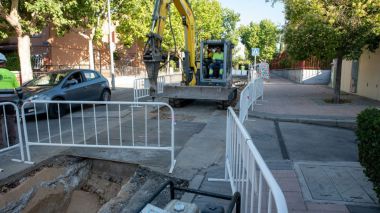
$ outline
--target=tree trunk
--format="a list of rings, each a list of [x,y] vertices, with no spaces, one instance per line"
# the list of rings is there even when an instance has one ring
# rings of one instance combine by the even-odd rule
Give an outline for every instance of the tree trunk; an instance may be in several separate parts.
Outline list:
[[[88,42],[89,58],[89,69],[95,70],[93,69],[95,69],[94,60],[93,42],[93,38],[92,40],[91,35],[89,40],[88,38]]]
[[[335,79],[334,96],[334,103],[338,104],[340,102],[341,84],[341,79],[342,65],[343,57],[339,55],[337,59],[337,66]]]
[[[24,83],[28,81],[33,79],[33,72],[31,66],[31,62],[30,43],[30,37],[27,35],[17,36],[18,42],[18,56],[19,54],[21,73],[22,83]]]
[[[168,51],[167,61],[166,74],[169,75],[170,75],[170,51]]]

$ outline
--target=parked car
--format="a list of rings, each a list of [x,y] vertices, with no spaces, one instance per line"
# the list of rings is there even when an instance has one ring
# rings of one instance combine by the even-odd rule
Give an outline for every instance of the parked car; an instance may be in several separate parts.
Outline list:
[[[64,115],[68,108],[66,104],[59,104],[59,110],[58,108],[58,104],[50,104],[47,106],[40,104],[36,104],[36,108],[32,103],[27,103],[33,100],[63,100],[86,101],[111,101],[111,92],[108,80],[99,73],[93,70],[79,69],[72,69],[70,70],[66,70],[50,72],[46,73],[26,83],[22,86],[24,94],[24,103],[26,103],[24,109],[26,115],[39,114],[48,112],[49,118],[56,118],[60,115]]]

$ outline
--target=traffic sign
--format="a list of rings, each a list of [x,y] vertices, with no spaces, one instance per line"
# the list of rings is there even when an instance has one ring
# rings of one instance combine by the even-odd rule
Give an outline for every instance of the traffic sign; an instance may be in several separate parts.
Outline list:
[[[251,51],[252,56],[259,56],[260,54],[260,48],[252,48]]]

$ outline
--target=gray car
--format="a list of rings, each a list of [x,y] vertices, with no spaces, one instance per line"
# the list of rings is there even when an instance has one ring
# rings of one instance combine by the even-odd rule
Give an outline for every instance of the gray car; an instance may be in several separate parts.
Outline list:
[[[59,114],[63,115],[67,109],[67,106],[60,104],[60,110],[58,110],[57,104],[51,104],[47,107],[44,105],[39,104],[35,106],[29,102],[32,100],[63,100],[86,101],[110,101],[111,97],[111,92],[108,80],[99,73],[93,70],[77,69],[72,69],[70,70],[65,70],[46,73],[28,82],[22,86],[24,94],[25,112],[26,115],[39,114],[48,112],[49,118],[57,118]]]

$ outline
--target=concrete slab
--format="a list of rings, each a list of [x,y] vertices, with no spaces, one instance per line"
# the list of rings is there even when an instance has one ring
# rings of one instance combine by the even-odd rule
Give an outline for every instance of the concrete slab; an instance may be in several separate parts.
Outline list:
[[[214,111],[211,115],[207,124],[199,133],[192,136],[178,155],[177,158],[177,167],[174,172],[174,176],[188,180],[193,178],[197,174],[201,171],[205,170],[212,165],[216,163],[220,162],[224,159],[225,147],[226,111]]]
[[[358,170],[364,171],[358,162],[331,162],[327,163],[317,162],[295,162],[295,169],[300,182],[302,191],[304,195],[305,200],[310,201],[327,202],[341,204],[345,204],[367,206],[378,206],[378,201],[372,189],[372,185],[365,176],[362,171],[360,179],[359,177]]]
[[[289,123],[283,122],[285,123],[280,123],[280,128],[291,160],[298,161],[304,160],[305,161],[348,161],[353,162],[358,161],[358,155],[356,137],[353,131],[344,129],[325,127],[313,125]]]

